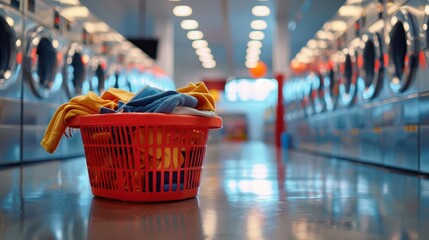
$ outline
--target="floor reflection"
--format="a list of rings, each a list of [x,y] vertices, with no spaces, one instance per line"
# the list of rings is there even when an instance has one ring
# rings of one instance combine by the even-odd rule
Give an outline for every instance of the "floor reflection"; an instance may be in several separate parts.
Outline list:
[[[292,151],[278,152],[271,146],[260,143],[229,143],[208,146],[201,186],[198,197],[183,201],[163,203],[130,203],[93,197],[91,191],[83,158],[64,161],[57,161],[0,169],[0,239],[259,239],[390,239],[426,239],[429,234],[429,179],[414,175],[341,160],[325,158]]]

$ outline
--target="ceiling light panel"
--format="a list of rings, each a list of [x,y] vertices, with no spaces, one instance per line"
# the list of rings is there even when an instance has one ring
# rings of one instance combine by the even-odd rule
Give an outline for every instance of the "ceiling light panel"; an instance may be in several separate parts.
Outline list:
[[[191,20],[190,19],[186,20],[183,20],[180,25],[181,25],[182,28],[186,30],[193,30],[198,28],[199,27],[199,23],[195,20]]]
[[[261,48],[262,46],[262,42],[257,40],[252,40],[247,43],[247,47],[254,47]]]
[[[267,28],[267,22],[264,20],[253,20],[250,25],[252,29],[257,30],[263,30]]]
[[[88,17],[89,15],[89,11],[86,7],[82,6],[75,6],[71,7],[65,8],[61,11],[61,14],[70,19],[77,18],[81,18]]]
[[[266,6],[256,6],[252,8],[252,13],[254,16],[263,17],[270,15],[270,9]]]
[[[249,33],[249,38],[253,40],[262,40],[266,37],[265,36],[264,32],[260,31],[253,31]]]
[[[362,11],[363,11],[362,7],[358,6],[348,5],[344,5],[338,10],[338,14],[341,16],[346,17],[357,17],[362,15]]]
[[[208,47],[208,42],[205,40],[194,40],[192,43],[192,47],[196,49],[199,48],[204,47]]]
[[[202,66],[209,69],[215,67],[216,63],[206,40],[203,40],[204,36],[203,32],[199,30],[199,24],[197,20],[191,19],[185,19],[180,22],[181,29],[188,30],[187,34],[187,38],[192,41],[192,46],[195,50],[195,52],[201,62]],[[186,17],[192,15],[192,8],[188,6],[184,5],[178,5],[173,8],[173,14],[178,17]]]
[[[207,62],[203,62],[202,65],[204,68],[208,68],[210,69],[215,67],[216,66],[216,62],[214,61],[211,61]]]
[[[191,40],[198,40],[203,38],[204,36],[204,35],[201,31],[195,30],[197,31],[189,31],[187,34],[187,38]]]
[[[178,5],[173,8],[173,13],[175,16],[182,17],[186,17],[191,15],[192,13],[192,8],[186,5]]]

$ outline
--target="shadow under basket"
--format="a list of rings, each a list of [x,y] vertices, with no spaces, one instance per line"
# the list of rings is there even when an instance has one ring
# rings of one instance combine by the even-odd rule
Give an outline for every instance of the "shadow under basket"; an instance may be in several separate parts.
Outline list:
[[[115,113],[113,114],[100,114],[74,117],[69,123],[69,127],[80,129],[84,147],[88,172],[92,193],[96,196],[126,201],[149,202],[171,201],[191,198],[197,195],[201,177],[209,130],[222,127],[222,119],[218,117],[211,118],[207,117],[153,113]]]

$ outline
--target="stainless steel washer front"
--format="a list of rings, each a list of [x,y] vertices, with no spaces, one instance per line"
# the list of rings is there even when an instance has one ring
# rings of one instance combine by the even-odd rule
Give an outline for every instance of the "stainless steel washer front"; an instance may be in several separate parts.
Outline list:
[[[388,47],[389,62],[388,69],[390,76],[390,81],[389,85],[393,92],[400,93],[406,90],[413,80],[416,73],[418,62],[419,45],[418,42],[418,33],[416,29],[416,21],[407,9],[402,8],[387,21],[386,28],[386,36],[385,40]]]
[[[358,79],[358,85],[363,99],[367,100],[374,99],[378,94],[383,86],[384,68],[384,64],[383,53],[381,43],[381,36],[377,33],[367,32],[361,36],[362,44],[361,48],[359,51],[359,56],[361,59],[361,64],[360,73]]]

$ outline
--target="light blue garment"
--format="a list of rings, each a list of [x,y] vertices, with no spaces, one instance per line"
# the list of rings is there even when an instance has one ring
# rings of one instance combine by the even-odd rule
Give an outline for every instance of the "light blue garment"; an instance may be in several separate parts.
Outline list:
[[[165,91],[153,87],[147,86],[141,90],[127,103],[119,101],[117,110],[114,110],[106,108],[101,108],[100,113],[130,112],[143,112],[166,113],[172,113],[177,106],[184,106],[194,108],[198,105],[198,101],[195,97],[185,94],[179,93],[173,90]]]

